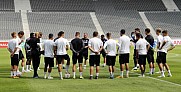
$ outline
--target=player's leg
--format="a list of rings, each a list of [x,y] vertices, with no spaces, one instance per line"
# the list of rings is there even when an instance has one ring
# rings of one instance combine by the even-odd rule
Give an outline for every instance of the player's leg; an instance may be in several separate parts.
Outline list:
[[[87,63],[86,65],[88,58],[88,53],[84,53],[83,55],[84,59],[84,69],[86,69],[86,67]]]
[[[94,62],[95,58],[94,60],[95,56],[94,55],[90,55],[89,61],[90,69],[90,78],[88,79],[92,80],[93,78],[93,72],[94,66]]]
[[[105,64],[107,64],[110,75],[109,78],[112,79],[113,78],[112,73],[113,75],[113,71],[112,68],[113,70],[111,62],[111,57],[110,56],[106,56],[107,60],[107,63]]]
[[[44,69],[44,79],[48,78],[46,76],[47,70],[49,59],[48,57],[44,57],[44,61],[45,59],[44,64],[45,62]]]
[[[134,65],[133,70],[137,70],[139,66],[137,57],[136,56],[136,49],[134,49],[133,59],[134,61]]]
[[[62,73],[62,69],[60,68],[62,68],[62,64],[61,64],[64,60],[63,56],[61,55],[57,55],[58,68],[58,72],[61,80],[63,79]]]
[[[20,49],[19,55],[19,59],[23,61],[21,63],[22,71],[23,72],[25,72],[24,67],[25,59],[22,51]]]
[[[77,55],[72,54],[74,55],[72,55],[73,65],[72,69],[73,75],[73,79],[77,78],[76,77],[76,67],[77,59]]]
[[[166,53],[163,53],[163,59],[162,64],[163,62],[163,67],[165,67],[168,72],[168,77],[172,77],[172,76],[169,66],[166,61]]]
[[[80,78],[81,79],[83,79],[83,66],[82,65],[83,61],[83,57],[81,53],[78,57],[79,68]]]
[[[124,64],[125,62],[126,72],[126,78],[129,78],[129,55],[130,57],[129,53],[127,54],[125,54],[125,60]]]
[[[141,55],[139,55],[139,59],[138,60],[140,67],[141,72],[141,76],[138,77],[144,77],[145,75],[144,76],[145,71],[144,64],[144,57]]]
[[[48,79],[53,79],[53,77],[51,77],[52,67],[54,67],[54,58],[49,58],[49,62],[48,63],[49,67],[48,72]]]
[[[100,55],[95,55],[95,61],[94,61],[96,65],[96,75],[95,79],[98,79],[99,73],[100,60]]]
[[[163,67],[164,69],[163,63],[164,59],[163,61],[164,57],[164,54],[162,52],[158,52],[157,62],[161,73],[161,76],[157,76],[160,77],[165,77],[164,71]]]
[[[122,54],[120,54],[119,57],[120,70],[120,76],[116,77],[119,78],[123,78],[124,68],[124,55]]]
[[[67,71],[69,70],[70,62],[70,58],[68,54],[67,54],[65,58],[65,60],[67,60],[66,66],[65,70],[66,68],[66,74],[71,74]]]

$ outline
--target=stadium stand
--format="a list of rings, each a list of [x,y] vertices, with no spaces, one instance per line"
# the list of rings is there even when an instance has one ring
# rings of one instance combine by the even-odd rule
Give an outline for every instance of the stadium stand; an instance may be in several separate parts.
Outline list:
[[[7,40],[11,39],[11,33],[14,32],[18,32],[23,30],[22,26],[21,15],[20,13],[10,12],[0,12],[0,32],[1,32],[0,36],[0,40]]]
[[[82,34],[85,32],[88,32],[86,33],[91,34],[90,36],[92,37],[92,34],[96,29],[91,18],[90,14],[86,12],[53,12],[31,12],[33,13],[28,13],[28,18],[29,22],[30,32],[43,32],[43,34],[45,34],[43,38],[47,38],[47,34],[52,33],[55,35],[56,38],[58,32],[62,30],[65,31],[65,36],[67,39],[71,39],[74,38],[75,32],[78,31]]]
[[[169,35],[173,38],[180,38],[181,36],[180,32],[181,28],[181,21],[180,23],[181,17],[181,12],[157,12],[153,13],[145,13],[145,14],[153,27],[154,28],[159,28],[157,27],[164,29],[165,29],[169,31]]]
[[[0,11],[14,11],[14,0],[0,0]]]
[[[146,27],[143,22],[137,11],[122,11],[120,12],[113,12],[110,14],[96,14],[100,24],[102,28],[105,33],[110,32],[112,33],[114,39],[115,38],[119,38],[120,36],[120,30],[123,29],[127,30],[127,35],[131,36],[130,35],[132,31],[133,32],[135,28],[139,27],[140,28],[142,33],[144,34],[143,29],[147,28]]]
[[[181,9],[181,0],[173,0],[179,9]]]

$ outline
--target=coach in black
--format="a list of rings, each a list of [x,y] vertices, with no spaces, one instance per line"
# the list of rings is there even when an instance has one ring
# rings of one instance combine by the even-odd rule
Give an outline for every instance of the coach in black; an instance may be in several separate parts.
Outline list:
[[[146,36],[145,39],[150,45],[150,47],[147,53],[147,59],[150,69],[150,73],[148,74],[152,75],[154,72],[154,66],[155,68],[154,63],[154,49],[153,51],[154,39],[153,37],[150,33],[150,29],[148,28],[146,28],[145,31]]]
[[[84,70],[82,70],[83,56],[82,52],[84,48],[84,44],[82,40],[81,38],[80,40],[80,32],[76,32],[75,34],[75,38],[71,41],[70,47],[71,49],[73,54],[72,58],[73,62],[73,69],[72,67],[73,75],[73,79],[77,78],[76,77],[75,75],[76,67],[77,59],[79,64],[80,79],[83,79],[82,75],[82,71]]]
[[[84,44],[83,55],[84,60],[85,58],[84,65],[84,69],[86,69],[86,62],[88,58],[88,42],[89,44],[88,34],[86,33],[84,33],[84,37],[82,39]]]
[[[27,45],[28,43],[31,49],[31,56],[33,64],[34,72],[33,78],[39,78],[38,73],[37,75],[37,70],[39,66],[40,62],[40,54],[41,56],[40,51],[40,47],[36,44],[41,42],[40,41],[39,39],[35,37],[31,37],[29,41],[28,40]]]

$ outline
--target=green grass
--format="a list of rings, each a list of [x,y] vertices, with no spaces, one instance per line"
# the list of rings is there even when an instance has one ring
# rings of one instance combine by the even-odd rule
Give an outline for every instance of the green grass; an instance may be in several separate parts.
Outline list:
[[[134,91],[139,92],[174,92],[180,92],[181,88],[181,86],[177,86],[172,84],[161,81],[155,80],[147,77],[145,78],[138,78],[136,73],[138,73],[141,71],[130,73],[130,78],[118,79],[115,78],[114,80],[108,79],[109,75],[107,67],[101,67],[100,70],[100,76],[98,80],[89,80],[89,66],[88,68],[84,70],[83,74],[85,79],[82,80],[78,79],[69,79],[59,80],[58,75],[57,69],[55,67],[53,70],[52,75],[54,78],[53,80],[49,80],[43,79],[43,59],[42,57],[40,69],[41,67],[41,70],[37,72],[39,72],[40,79],[34,79],[32,78],[33,74],[32,72],[30,73],[24,73],[20,79],[14,79],[10,78],[10,60],[8,51],[5,49],[0,49],[0,92],[7,92],[11,91],[16,92],[53,92],[57,91],[66,92],[109,92],[116,92],[121,91],[126,92],[130,92]],[[177,46],[174,50],[168,53],[168,61],[167,61],[170,66],[173,77],[160,78],[160,80],[164,80],[167,81],[181,85],[181,55],[181,46]],[[133,64],[132,55],[131,53],[130,64],[130,70],[133,66]],[[115,73],[115,77],[119,75],[119,69],[116,69]],[[117,57],[116,67],[119,68],[118,58]],[[149,77],[158,78],[156,77],[160,74],[156,74]],[[77,69],[77,71],[77,78],[79,74]],[[156,67],[156,71],[158,71],[158,67]],[[69,70],[71,73],[71,66]],[[149,70],[149,68],[147,68],[147,73]],[[63,70],[64,74],[65,70]],[[69,53],[71,54],[70,50]]]

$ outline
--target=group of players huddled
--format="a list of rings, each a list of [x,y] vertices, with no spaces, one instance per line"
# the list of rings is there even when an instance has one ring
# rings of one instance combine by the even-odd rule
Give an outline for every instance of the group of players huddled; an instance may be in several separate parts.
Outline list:
[[[72,62],[73,64],[72,69],[73,75],[73,79],[76,79],[76,67],[77,61],[79,65],[78,69],[80,74],[80,79],[83,79],[83,68],[86,68],[86,62],[88,58],[88,50],[90,50],[89,58],[90,72],[90,79],[93,79],[93,72],[95,66],[96,70],[96,74],[95,79],[98,79],[99,75],[100,58],[100,54],[102,54],[104,58],[104,62],[103,66],[108,65],[110,75],[109,78],[112,79],[114,78],[115,64],[116,60],[116,56],[119,56],[120,70],[120,75],[115,78],[129,78],[129,71],[130,47],[132,42],[134,46],[134,66],[133,70],[140,68],[142,74],[138,77],[145,77],[146,63],[147,60],[151,71],[148,73],[151,75],[155,73],[154,52],[157,51],[157,57],[156,61],[159,67],[160,72],[161,76],[158,77],[165,77],[164,68],[168,71],[168,77],[172,76],[168,65],[166,62],[166,56],[168,51],[172,50],[175,46],[172,41],[168,34],[168,30],[161,30],[160,28],[156,29],[157,39],[156,41],[157,45],[156,51],[154,47],[155,43],[154,38],[150,33],[150,29],[146,27],[145,32],[146,36],[145,38],[141,35],[139,27],[134,30],[136,31],[131,33],[131,37],[128,37],[125,30],[123,28],[120,32],[120,37],[118,42],[112,39],[111,33],[106,33],[106,40],[104,36],[105,35],[101,35],[101,40],[97,31],[93,32],[93,37],[90,39],[88,39],[88,34],[84,32],[84,37],[80,38],[81,35],[79,31],[75,33],[75,38],[70,42],[64,38],[64,32],[62,31],[58,32],[58,37],[54,39],[53,33],[48,35],[48,39],[43,41],[41,32],[31,33],[29,38],[25,42],[25,49],[27,62],[26,63],[26,69],[24,69],[24,60],[25,62],[24,56],[22,52],[22,47],[24,31],[20,31],[17,36],[16,32],[11,33],[12,39],[8,43],[8,50],[11,55],[11,78],[18,78],[21,74],[18,67],[20,59],[22,62],[21,64],[22,68],[22,72],[31,72],[31,62],[32,60],[33,69],[34,73],[33,78],[39,78],[37,71],[39,67],[41,55],[44,55],[44,79],[54,79],[51,75],[52,67],[54,67],[54,58],[56,58],[56,63],[58,70],[59,75],[61,80],[63,79],[62,68],[66,69],[65,77],[70,79],[70,73],[68,72],[70,63],[70,58],[67,52],[70,48],[72,52]],[[64,65],[64,60],[67,60],[66,68]],[[126,73],[124,77],[124,71],[124,67],[126,68]],[[83,66],[83,60],[85,61]],[[47,73],[48,70],[48,77]]]

